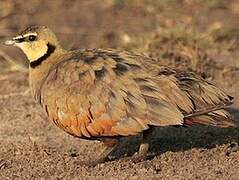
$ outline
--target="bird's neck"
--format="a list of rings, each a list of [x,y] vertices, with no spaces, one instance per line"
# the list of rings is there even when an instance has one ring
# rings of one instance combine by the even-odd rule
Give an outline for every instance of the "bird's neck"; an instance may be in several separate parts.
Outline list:
[[[61,48],[49,47],[48,50],[43,56],[36,60],[31,62],[29,65],[29,77],[30,87],[32,94],[36,100],[40,100],[38,98],[38,94],[40,90],[41,86],[43,82],[46,78],[47,77],[51,67],[58,62],[62,60],[62,57],[64,57],[64,54],[67,54],[67,51]]]

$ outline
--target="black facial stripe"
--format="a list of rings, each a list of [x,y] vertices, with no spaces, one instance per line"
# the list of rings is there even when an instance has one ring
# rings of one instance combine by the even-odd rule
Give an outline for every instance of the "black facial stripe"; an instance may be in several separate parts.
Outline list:
[[[19,43],[23,42],[27,39],[23,37],[21,38],[15,39],[16,42]]]
[[[47,50],[46,54],[43,55],[43,56],[36,60],[32,62],[30,62],[30,67],[33,68],[37,67],[39,65],[45,60],[54,52],[56,47],[55,46],[50,44],[49,42],[47,45]]]

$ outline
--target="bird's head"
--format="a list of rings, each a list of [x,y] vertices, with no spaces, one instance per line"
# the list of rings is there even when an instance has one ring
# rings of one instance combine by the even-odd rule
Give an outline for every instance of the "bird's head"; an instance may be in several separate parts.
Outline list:
[[[19,47],[25,54],[30,62],[34,62],[50,53],[54,52],[56,48],[61,49],[61,47],[54,33],[48,28],[44,26],[33,26],[26,29],[16,36],[9,40],[5,41],[4,45],[11,45]]]

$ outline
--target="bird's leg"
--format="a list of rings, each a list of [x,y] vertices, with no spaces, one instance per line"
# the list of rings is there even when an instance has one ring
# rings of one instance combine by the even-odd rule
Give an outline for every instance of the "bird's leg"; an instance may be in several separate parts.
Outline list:
[[[104,138],[103,142],[105,146],[104,150],[103,150],[97,158],[97,159],[89,163],[91,164],[88,165],[93,166],[94,166],[98,164],[103,163],[109,160],[108,155],[109,157],[110,153],[114,151],[115,149],[119,144],[119,140],[117,139],[107,139],[109,138],[105,139]]]
[[[144,160],[147,156],[147,155],[149,148],[149,144],[151,140],[151,137],[153,130],[152,128],[149,129],[143,132],[143,137],[139,147],[138,153],[135,155],[134,156],[132,160],[135,162],[138,162]]]

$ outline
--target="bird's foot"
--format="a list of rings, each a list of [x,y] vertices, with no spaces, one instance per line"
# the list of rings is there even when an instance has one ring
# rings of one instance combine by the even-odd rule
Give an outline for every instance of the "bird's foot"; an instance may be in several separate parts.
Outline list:
[[[156,154],[152,153],[143,154],[139,154],[137,151],[133,156],[129,157],[122,158],[122,161],[130,161],[136,164],[142,162],[153,159],[154,158]]]
[[[110,154],[115,148],[116,147],[119,145],[117,144],[111,147],[106,147],[102,152],[97,158],[98,159],[96,159],[92,161],[84,161],[80,164],[90,167],[93,167],[99,164],[101,164],[105,162],[110,161],[112,160],[112,156],[110,156]]]
[[[131,157],[131,161],[134,161],[132,162],[137,163],[153,159],[155,157],[155,153],[150,153],[142,154],[136,153]]]

